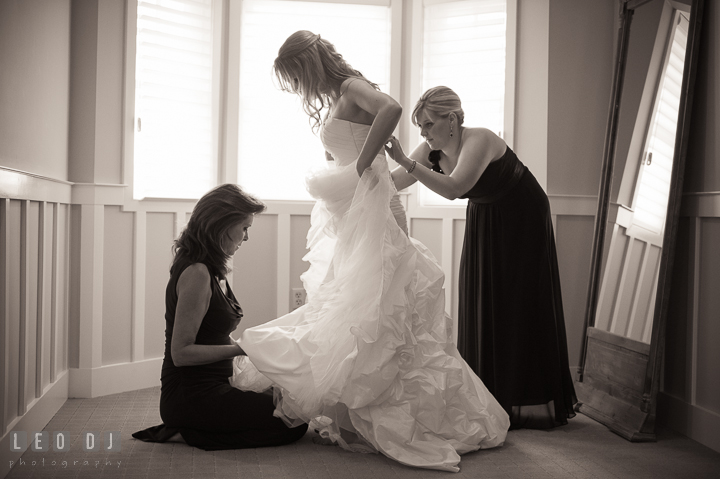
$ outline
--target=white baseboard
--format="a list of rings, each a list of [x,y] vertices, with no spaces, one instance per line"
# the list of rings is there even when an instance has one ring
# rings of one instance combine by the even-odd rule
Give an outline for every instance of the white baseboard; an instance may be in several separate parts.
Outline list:
[[[658,409],[657,414],[658,424],[678,432],[720,453],[720,414],[695,405],[688,404],[683,400],[660,391],[658,395]]]
[[[68,397],[69,374],[66,370],[59,376],[55,382],[47,387],[43,395],[30,404],[25,414],[11,422],[7,430],[0,441],[0,478],[4,478],[10,471],[10,462],[17,463],[23,452],[12,452],[10,447],[11,431],[26,431],[29,437],[30,433],[42,431],[48,423],[66,401]]]
[[[74,398],[91,398],[152,387],[160,385],[160,377],[163,358],[156,358],[143,361],[124,363],[89,369],[77,368],[70,368],[69,397]]]

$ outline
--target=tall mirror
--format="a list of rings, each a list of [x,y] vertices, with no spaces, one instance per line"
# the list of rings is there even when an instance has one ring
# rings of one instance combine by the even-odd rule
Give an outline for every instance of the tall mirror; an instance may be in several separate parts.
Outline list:
[[[583,341],[576,388],[579,400],[578,411],[591,417],[631,441],[655,441],[655,410],[663,351],[665,324],[685,158],[702,7],[702,0],[620,0],[616,61],[603,159]]]

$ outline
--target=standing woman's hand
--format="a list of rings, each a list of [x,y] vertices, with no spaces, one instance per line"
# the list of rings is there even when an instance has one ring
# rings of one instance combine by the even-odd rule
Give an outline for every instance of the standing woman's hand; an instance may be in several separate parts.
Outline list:
[[[410,159],[406,156],[398,139],[393,136],[392,135],[385,145],[385,151],[388,155],[392,159],[401,166],[407,170],[411,165],[413,160]]]
[[[398,191],[407,188],[413,184],[418,180],[412,174],[421,166],[428,168],[432,166],[428,158],[430,150],[426,142],[422,142],[410,155],[406,155],[399,140],[392,135],[385,145],[385,151],[399,166],[392,170],[391,175],[393,181]]]

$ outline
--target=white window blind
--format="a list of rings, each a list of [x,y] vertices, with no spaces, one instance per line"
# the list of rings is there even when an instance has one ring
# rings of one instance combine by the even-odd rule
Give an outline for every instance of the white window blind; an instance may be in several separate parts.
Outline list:
[[[238,181],[244,188],[263,199],[288,200],[311,200],[305,188],[304,178],[310,169],[325,166],[324,150],[319,138],[313,134],[307,116],[302,109],[299,97],[279,90],[272,74],[272,66],[280,47],[289,35],[299,30],[308,30],[330,41],[350,64],[387,93],[389,83],[391,18],[389,5],[379,5],[281,0],[244,0],[242,14],[240,61],[240,103]]]
[[[640,176],[638,190],[634,208],[633,223],[659,233],[663,230],[666,216],[677,127],[687,36],[688,20],[678,11],[670,41],[666,62],[660,81],[655,109],[649,130],[645,160]]]
[[[506,39],[506,0],[469,0],[448,2],[435,0],[424,0],[423,70],[423,91],[435,86],[443,85],[451,88],[459,95],[465,115],[464,126],[485,127],[502,136],[504,115]],[[450,201],[419,185],[420,203],[427,206],[448,205],[464,205],[466,201]]]
[[[216,184],[215,119],[213,104],[214,64],[213,0],[138,0],[136,67],[136,116],[133,195],[136,200],[146,197],[185,198],[198,198]]]

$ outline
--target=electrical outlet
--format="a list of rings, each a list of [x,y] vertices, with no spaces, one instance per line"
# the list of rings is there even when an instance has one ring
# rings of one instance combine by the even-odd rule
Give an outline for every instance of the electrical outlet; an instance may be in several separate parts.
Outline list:
[[[291,288],[291,309],[294,310],[304,305],[306,301],[306,293],[304,288]]]

